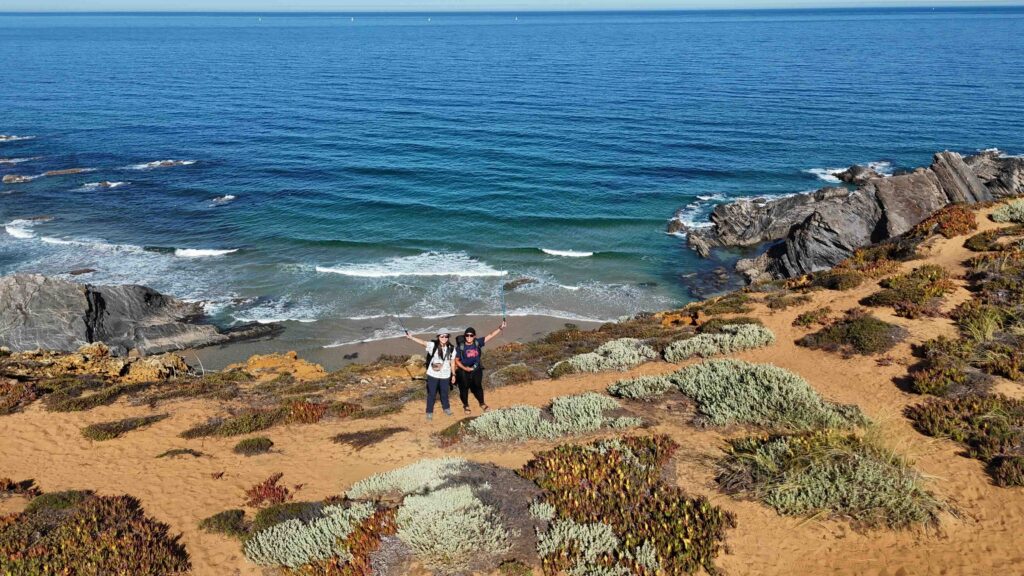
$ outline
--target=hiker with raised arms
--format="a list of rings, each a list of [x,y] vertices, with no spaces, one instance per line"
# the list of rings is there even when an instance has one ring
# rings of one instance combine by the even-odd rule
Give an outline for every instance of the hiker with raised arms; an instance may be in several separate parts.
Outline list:
[[[426,357],[426,380],[427,384],[426,419],[431,421],[436,396],[440,396],[441,407],[446,415],[452,416],[449,401],[450,385],[455,383],[456,379],[455,375],[456,371],[455,348],[450,342],[450,335],[445,332],[439,332],[434,340],[427,342],[412,335],[409,331],[405,329],[405,337],[425,347]]]
[[[503,319],[501,325],[485,337],[477,339],[475,329],[471,327],[466,329],[463,336],[457,338],[455,361],[458,387],[464,411],[470,414],[469,399],[469,393],[472,392],[482,410],[486,412],[488,407],[484,400],[483,383],[483,365],[481,361],[482,350],[485,344],[500,334],[507,325],[507,321]]]

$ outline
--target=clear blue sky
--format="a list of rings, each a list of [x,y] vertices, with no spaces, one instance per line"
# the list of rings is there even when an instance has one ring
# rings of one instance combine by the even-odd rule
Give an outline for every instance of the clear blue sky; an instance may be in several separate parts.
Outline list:
[[[203,0],[3,0],[0,4],[0,11],[275,11],[404,11],[569,10],[600,10],[774,8],[889,6],[945,6],[1022,5],[1024,0],[460,0]]]

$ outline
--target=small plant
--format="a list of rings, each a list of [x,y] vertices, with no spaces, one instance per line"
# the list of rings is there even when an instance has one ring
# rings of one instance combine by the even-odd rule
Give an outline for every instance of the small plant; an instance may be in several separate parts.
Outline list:
[[[248,530],[245,521],[245,514],[243,510],[239,509],[233,509],[220,512],[199,522],[199,528],[206,532],[217,534],[222,534],[234,538],[243,539],[248,536]]]
[[[266,480],[253,486],[246,490],[246,495],[247,499],[245,505],[251,507],[259,507],[265,505],[273,505],[282,503],[292,499],[291,491],[286,487],[277,484],[283,476],[283,473],[276,473],[267,478]]]
[[[939,314],[938,303],[941,297],[954,290],[955,286],[950,279],[948,272],[940,266],[932,265],[925,265],[907,274],[899,275],[881,282],[884,289],[862,300],[860,303],[871,306],[892,306],[898,315],[911,318],[922,316],[935,316]]]
[[[234,446],[232,451],[236,454],[247,456],[251,456],[268,453],[274,445],[273,441],[265,437],[254,437],[245,439],[239,442]]]
[[[397,427],[386,427],[371,430],[340,434],[332,437],[332,441],[336,443],[348,445],[356,450],[360,450],[379,443],[387,439],[396,434],[409,431],[409,428]]]
[[[937,522],[937,514],[943,507],[936,498],[924,489],[922,477],[900,458],[874,442],[854,435],[826,431],[797,435],[742,438],[730,441],[728,456],[721,461],[716,480],[726,493],[746,494],[765,503],[784,515],[811,515],[822,511],[871,526],[887,526],[891,528],[906,528],[915,524]]]
[[[806,304],[811,302],[812,298],[805,294],[800,294],[794,295],[782,293],[768,295],[765,299],[765,303],[770,310],[785,310],[791,307]]]
[[[796,317],[792,326],[807,328],[817,325],[824,325],[828,323],[832,310],[828,306],[818,309],[802,313]]]
[[[729,354],[737,352],[772,345],[775,341],[775,336],[769,329],[757,324],[723,326],[720,333],[706,333],[672,343],[664,350],[665,359],[669,362],[678,363],[695,356],[706,357],[723,354]]]
[[[846,291],[854,289],[860,286],[865,281],[865,275],[859,271],[853,270],[847,270],[836,269],[829,271],[815,274],[812,281],[812,285],[818,287],[836,291]]]
[[[273,409],[249,410],[228,418],[215,418],[184,431],[179,436],[186,439],[191,439],[208,436],[215,436],[228,437],[248,434],[264,430],[284,422],[288,415],[288,409],[277,408]]]
[[[968,234],[978,228],[976,216],[973,210],[965,204],[957,203],[948,205],[936,212],[913,228],[909,235],[920,237],[926,237],[932,233],[940,234],[946,238],[951,238]]]
[[[115,421],[93,424],[82,429],[82,434],[85,438],[96,441],[103,441],[117,438],[128,432],[146,427],[152,424],[163,420],[169,417],[168,413],[167,414],[128,418]]]
[[[206,455],[199,451],[187,448],[183,449],[170,449],[158,455],[157,458],[174,458],[180,456],[202,457]]]
[[[906,337],[906,331],[899,327],[880,320],[860,309],[853,309],[848,311],[843,319],[837,321],[817,332],[805,336],[797,341],[798,344],[809,348],[840,352],[844,354],[879,354],[887,351]]]
[[[1024,200],[1014,200],[1000,206],[992,213],[991,217],[994,222],[1005,223],[1011,222],[1019,224],[1024,224]]]
[[[614,370],[626,370],[653,359],[657,358],[657,352],[637,338],[624,338],[607,342],[599,347],[593,352],[578,355],[554,365],[548,374],[553,378],[567,374],[575,373],[598,372]]]

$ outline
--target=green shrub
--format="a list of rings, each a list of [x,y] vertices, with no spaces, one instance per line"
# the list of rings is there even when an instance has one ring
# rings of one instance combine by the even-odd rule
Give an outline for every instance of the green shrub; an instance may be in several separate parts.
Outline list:
[[[708,315],[735,314],[749,313],[753,309],[749,304],[751,301],[751,296],[742,292],[734,292],[718,298],[712,299],[698,305],[699,310]]]
[[[825,431],[793,436],[753,437],[731,440],[728,456],[721,462],[716,480],[728,494],[744,493],[765,503],[784,515],[812,515],[823,511],[872,526],[903,528],[922,523],[935,523],[942,504],[924,488],[922,477],[898,456],[872,442],[856,436]]]
[[[996,485],[1005,487],[1012,486],[1024,486],[1024,455],[1006,455],[993,458],[989,470]]]
[[[130,574],[134,576],[162,576],[187,573],[191,568],[188,555],[178,536],[169,536],[169,527],[146,516],[138,501],[130,496],[100,496],[79,494],[74,498],[62,498],[59,503],[50,498],[47,505],[31,506],[21,513],[6,518],[0,525],[0,573],[13,575],[70,574],[94,575],[105,574]]]
[[[316,502],[284,502],[258,510],[251,525],[250,532],[255,534],[273,526],[289,520],[300,520],[306,524],[322,515],[323,504]]]
[[[978,252],[997,251],[1001,249],[998,239],[1001,237],[1000,231],[997,229],[976,234],[968,238],[964,243],[964,247],[972,251]]]
[[[834,270],[814,274],[812,285],[818,287],[836,291],[846,291],[854,289],[860,286],[865,279],[865,275],[860,272],[853,270]]]
[[[94,492],[89,490],[71,490],[69,491],[53,492],[41,494],[29,502],[25,509],[25,513],[29,514],[45,512],[51,512],[64,510],[75,507],[87,500],[95,496]]]
[[[665,350],[664,355],[667,362],[678,363],[695,356],[706,357],[723,354],[731,354],[737,352],[772,345],[775,341],[775,336],[771,331],[760,325],[752,324],[723,326],[721,332],[710,334],[706,333],[672,343]]]
[[[387,439],[396,434],[409,431],[409,428],[399,427],[384,427],[370,430],[347,433],[342,433],[331,438],[333,442],[350,446],[356,450],[360,450],[379,443]]]
[[[831,308],[827,307],[826,307],[802,313],[796,317],[792,325],[796,327],[802,327],[807,328],[816,325],[822,325],[827,323],[832,312]]]
[[[993,340],[998,332],[1002,329],[1007,316],[1002,309],[996,306],[984,304],[976,300],[971,300],[957,307],[952,315],[955,320],[962,334],[975,343],[983,343]]]
[[[745,316],[735,316],[728,318],[721,318],[719,317],[711,318],[697,327],[697,334],[712,334],[724,332],[727,326],[741,325],[750,324],[763,325],[762,321],[758,318]]]
[[[537,484],[543,491],[540,501],[545,504],[545,516],[553,510],[552,522],[547,531],[539,533],[538,550],[546,574],[692,574],[702,569],[711,574],[717,573],[713,561],[721,549],[725,530],[733,525],[733,517],[702,498],[688,498],[680,488],[665,483],[662,476],[664,467],[678,446],[666,436],[604,440],[587,445],[565,445],[536,455],[519,473]]]
[[[165,419],[169,417],[169,414],[156,415],[143,417],[133,417],[115,421],[93,424],[82,429],[82,434],[85,438],[96,441],[103,441],[117,438],[128,432],[145,427]]]
[[[657,352],[637,338],[624,338],[607,342],[599,347],[593,352],[576,355],[567,360],[555,364],[548,373],[553,377],[567,373],[598,372],[616,370],[626,370],[653,359],[657,358]],[[570,371],[566,373],[561,364],[568,364]]]
[[[426,567],[450,573],[468,569],[471,563],[480,562],[482,558],[495,558],[511,550],[511,532],[502,523],[497,511],[480,500],[468,485],[444,488],[422,495],[413,495],[406,498],[396,517],[399,528],[397,535]]]
[[[807,429],[822,427],[845,428],[865,423],[865,418],[855,406],[836,405],[824,401],[804,379],[789,371],[767,364],[755,364],[734,360],[713,360],[679,370],[668,377],[682,393],[696,401],[699,413],[713,425],[748,424],[780,428]]]
[[[288,408],[276,408],[272,409],[250,410],[229,418],[215,418],[184,431],[179,436],[186,439],[191,439],[208,436],[217,436],[226,437],[249,434],[267,429],[284,422],[289,413]]]
[[[910,369],[911,387],[916,393],[940,396],[961,392],[973,381],[968,372],[969,362],[974,353],[974,345],[969,341],[951,339],[944,337],[927,341],[920,346],[918,353],[924,357],[923,361]]]
[[[492,372],[487,376],[489,385],[496,388],[511,385],[525,383],[533,380],[533,374],[530,368],[524,363],[516,363],[499,369]]]
[[[613,396],[633,400],[639,400],[650,401],[677,387],[667,376],[641,376],[640,377],[618,381],[608,387],[607,392]]]
[[[594,393],[585,393],[579,395],[558,397],[552,400],[551,411],[552,419],[546,419],[542,410],[532,406],[518,406],[490,411],[472,420],[468,426],[469,432],[482,439],[501,442],[515,442],[533,439],[551,439],[595,431],[603,427],[627,427],[639,425],[640,421],[630,418],[612,418],[605,416],[605,412],[620,408],[618,402],[609,397]]]
[[[1011,222],[1019,224],[1024,224],[1024,200],[1014,200],[1000,206],[992,213],[991,218],[996,222],[1004,223]]]
[[[889,350],[905,337],[907,331],[897,326],[880,320],[861,310],[854,309],[847,312],[844,318],[814,333],[805,336],[797,341],[798,344],[809,348],[840,352],[846,354],[878,354]]]
[[[355,503],[350,507],[335,505],[324,507],[319,518],[306,522],[295,519],[287,520],[252,535],[244,544],[244,553],[249,560],[260,566],[283,566],[295,568],[314,561],[332,558],[347,560],[352,556],[342,543],[355,528],[374,513],[374,506],[369,503]]]
[[[1024,401],[1009,398],[999,395],[969,395],[955,398],[935,399],[907,408],[907,415],[918,430],[927,435],[938,437],[946,437],[966,445],[968,455],[988,463],[990,474],[1000,474],[996,481],[1006,486],[1015,479],[1014,467],[1020,462],[1016,459],[1008,463],[1006,471],[1001,469],[1003,464],[997,459],[1024,456]]]
[[[931,316],[938,315],[938,299],[955,289],[946,269],[935,265],[925,265],[907,274],[900,275],[884,280],[880,283],[885,289],[863,299],[860,303],[871,306],[890,306],[895,308],[897,315],[914,318],[924,315]]]
[[[812,298],[805,294],[794,295],[783,293],[769,295],[765,299],[765,303],[770,310],[785,310],[791,307],[806,304],[811,302]]]
[[[222,534],[233,538],[244,539],[248,534],[244,511],[240,509],[233,509],[220,512],[203,520],[199,524],[199,528],[206,532],[217,534]]]
[[[255,437],[245,439],[237,443],[233,448],[233,453],[248,456],[263,454],[269,452],[274,445],[273,441],[265,437]]]

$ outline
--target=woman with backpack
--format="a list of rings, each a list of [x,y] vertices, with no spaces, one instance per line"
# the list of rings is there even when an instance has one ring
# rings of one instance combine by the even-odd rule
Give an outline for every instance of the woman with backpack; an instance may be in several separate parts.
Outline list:
[[[458,344],[456,348],[455,360],[458,388],[465,413],[470,413],[469,400],[469,395],[471,391],[484,413],[489,409],[484,400],[483,383],[483,366],[481,362],[482,349],[485,344],[500,334],[507,325],[507,321],[503,320],[500,326],[485,337],[477,339],[475,329],[471,327],[466,329],[463,336],[457,339]]]
[[[434,340],[428,342],[415,337],[406,329],[405,337],[425,347],[426,357],[426,379],[427,385],[426,420],[432,420],[436,395],[440,395],[441,406],[446,415],[453,416],[449,403],[449,395],[450,385],[455,383],[456,379],[455,374],[456,369],[455,348],[450,342],[450,334],[443,332],[439,332]]]

